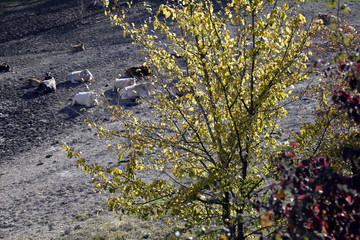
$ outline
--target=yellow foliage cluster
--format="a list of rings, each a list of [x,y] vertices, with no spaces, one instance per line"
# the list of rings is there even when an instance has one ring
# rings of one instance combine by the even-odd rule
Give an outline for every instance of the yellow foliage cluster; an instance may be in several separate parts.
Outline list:
[[[306,18],[292,9],[285,3],[280,6],[260,0],[232,0],[216,11],[211,1],[183,0],[173,5],[161,5],[156,14],[138,26],[127,21],[125,14],[108,13],[112,22],[122,26],[125,35],[131,36],[135,43],[141,46],[146,57],[147,65],[155,72],[151,79],[157,87],[157,94],[150,102],[154,108],[152,121],[139,119],[127,114],[120,108],[115,108],[113,114],[116,120],[122,122],[126,130],[121,132],[102,128],[103,136],[113,135],[126,140],[118,149],[118,160],[124,164],[118,169],[93,165],[81,160],[80,165],[88,172],[93,173],[95,186],[117,194],[107,201],[112,208],[127,214],[133,214],[146,218],[153,215],[173,214],[174,218],[181,218],[189,223],[188,227],[226,226],[236,239],[244,239],[251,229],[261,224],[248,217],[253,214],[252,203],[255,198],[261,197],[261,186],[271,171],[270,158],[282,145],[275,138],[279,119],[286,115],[286,110],[279,104],[291,95],[288,88],[307,76],[305,63],[306,55],[302,50],[309,44],[308,39],[313,27],[306,25]],[[166,39],[166,44],[159,42],[159,38]],[[145,174],[155,176],[144,178]]]

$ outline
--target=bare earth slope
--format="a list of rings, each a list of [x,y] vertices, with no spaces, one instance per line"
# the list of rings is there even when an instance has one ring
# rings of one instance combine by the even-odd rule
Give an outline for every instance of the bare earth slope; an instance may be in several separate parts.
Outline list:
[[[83,112],[79,106],[70,107],[70,100],[78,91],[86,91],[85,85],[73,85],[65,82],[66,73],[87,68],[94,74],[95,80],[89,87],[99,93],[105,92],[104,102],[114,98],[110,91],[113,79],[131,65],[143,63],[144,59],[138,52],[136,46],[131,44],[129,40],[123,38],[120,28],[112,26],[104,15],[101,6],[90,6],[82,12],[77,2],[72,0],[45,0],[14,8],[1,9],[3,13],[0,17],[0,63],[7,62],[12,68],[11,72],[0,73],[0,239],[16,239],[16,235],[36,232],[50,236],[56,236],[68,229],[72,217],[77,214],[96,209],[98,202],[103,203],[104,197],[93,192],[88,184],[90,179],[75,166],[74,162],[67,159],[60,146],[64,143],[78,147],[87,152],[95,158],[105,158],[108,153],[106,146],[103,152],[94,133],[84,122],[85,118],[95,121],[108,121],[109,115],[105,107],[90,108]],[[37,87],[28,87],[25,82],[28,77],[34,77],[42,79],[48,71],[54,76],[58,84],[56,93],[41,95],[33,92]],[[87,51],[79,52],[72,52],[71,45],[83,42]],[[140,18],[142,13],[135,10],[136,21]]]
[[[87,157],[111,165],[117,165],[113,152],[106,148],[107,144],[113,140],[100,140],[84,121],[88,117],[91,121],[109,122],[109,113],[105,107],[100,106],[81,111],[81,107],[69,106],[71,98],[75,93],[86,90],[85,85],[72,85],[64,81],[66,74],[72,71],[88,68],[94,75],[96,80],[90,84],[90,89],[105,93],[104,101],[114,101],[114,96],[111,92],[111,84],[114,78],[123,73],[129,65],[140,64],[144,61],[136,46],[131,44],[130,40],[122,37],[121,28],[110,25],[100,6],[91,6],[83,10],[75,0],[37,0],[30,4],[0,9],[0,63],[6,62],[12,66],[12,72],[0,73],[0,239],[16,239],[20,236],[28,236],[36,234],[46,239],[55,238],[74,227],[73,218],[77,214],[103,207],[103,202],[106,196],[94,193],[89,183],[90,179],[80,170],[76,168],[75,163],[67,158],[61,148],[62,142],[84,151]],[[41,96],[33,92],[35,88],[26,86],[25,80],[29,77],[42,78],[47,71],[53,74],[58,84],[57,92]],[[309,112],[313,106],[307,99],[296,102],[290,110],[291,114],[304,121],[309,121]],[[352,0],[348,4],[353,10],[350,20],[358,30],[360,26],[358,16],[360,3]],[[320,12],[327,11],[326,5],[318,3],[304,9],[308,16],[313,16]],[[134,21],[138,21],[146,15],[140,8],[136,8],[130,13]],[[70,45],[83,42],[88,50],[81,52],[72,52]],[[146,117],[147,106],[144,104],[132,107],[139,116]],[[284,123],[290,129],[296,127],[291,119]],[[296,91],[301,92],[308,82],[304,82],[298,85]]]

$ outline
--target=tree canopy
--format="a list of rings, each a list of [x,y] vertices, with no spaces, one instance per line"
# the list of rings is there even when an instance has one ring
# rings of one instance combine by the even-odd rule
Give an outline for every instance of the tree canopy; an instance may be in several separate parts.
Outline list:
[[[282,149],[282,142],[278,142],[280,131],[279,120],[287,114],[281,103],[291,95],[291,86],[307,77],[306,60],[309,53],[305,50],[309,43],[309,37],[313,30],[313,25],[307,24],[304,16],[285,3],[279,5],[277,1],[247,0],[236,0],[223,3],[218,10],[210,0],[185,0],[170,4],[161,4],[155,14],[140,24],[127,22],[125,11],[121,13],[107,12],[114,23],[123,27],[124,34],[130,37],[139,45],[153,74],[149,79],[156,87],[153,97],[139,100],[152,106],[150,119],[138,119],[130,111],[113,105],[113,121],[120,123],[118,129],[98,125],[98,133],[105,137],[119,137],[117,148],[120,167],[112,168],[88,162],[73,147],[63,146],[70,156],[78,157],[78,166],[94,175],[93,182],[95,186],[115,193],[108,200],[108,204],[113,210],[146,218],[154,216],[170,215],[172,220],[181,220],[186,223],[184,231],[203,229],[201,237],[210,239],[216,236],[225,236],[229,239],[245,239],[270,226],[262,226],[255,214],[255,202],[265,197],[267,185],[272,175],[272,157]],[[160,173],[162,177],[155,177]]]

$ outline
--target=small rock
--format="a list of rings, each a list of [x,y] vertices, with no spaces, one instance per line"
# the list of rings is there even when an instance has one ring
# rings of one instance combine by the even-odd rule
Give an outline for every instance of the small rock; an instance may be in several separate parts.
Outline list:
[[[48,226],[49,231],[50,231],[54,230],[54,226],[56,226],[52,223],[51,222]]]
[[[66,229],[62,235],[64,236],[65,235],[69,235],[71,231],[72,230],[68,229],[67,230]]]
[[[79,225],[76,225],[74,228],[74,230],[78,230],[83,228]]]
[[[151,235],[151,233],[149,233],[145,234],[142,238],[143,239],[148,239]]]
[[[48,122],[49,124],[49,120],[45,119],[40,119],[39,122],[47,124]]]

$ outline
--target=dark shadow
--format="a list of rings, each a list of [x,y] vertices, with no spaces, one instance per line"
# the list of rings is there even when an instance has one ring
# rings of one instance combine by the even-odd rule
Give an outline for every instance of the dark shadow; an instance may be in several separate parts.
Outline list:
[[[68,51],[69,55],[75,55],[85,51],[87,50],[82,51],[74,50],[75,49],[71,49]],[[70,48],[72,48],[71,45]]]
[[[130,108],[141,104],[140,102],[136,101],[136,99],[130,99],[132,100],[126,99],[122,100],[119,101],[121,101],[120,104],[122,106],[126,108]]]
[[[45,94],[41,94],[37,92],[34,90],[35,91],[31,91],[24,94],[23,95],[21,98],[25,100],[29,100],[37,98]]]
[[[104,94],[106,95],[104,96],[108,98],[108,104],[112,105],[119,106],[126,108],[129,108],[141,104],[140,102],[135,99],[119,99],[118,95],[117,93],[112,91],[113,90],[107,90]],[[109,94],[111,95],[105,96],[110,93],[105,93],[107,92],[113,92]]]
[[[72,106],[68,105],[59,111],[59,113],[69,116],[64,120],[69,120],[74,119],[85,114],[88,108],[84,106],[78,105],[76,105]]]
[[[37,86],[26,85],[21,87],[18,89],[24,90],[33,89],[31,88],[36,88]]]
[[[118,93],[113,91],[113,89],[110,89],[106,90],[103,94],[104,97],[111,98],[117,98],[118,94]]]
[[[87,82],[83,82],[73,83],[68,81],[64,81],[64,82],[57,83],[57,88],[67,88],[67,89],[71,88],[75,88],[82,85],[86,83]]]

